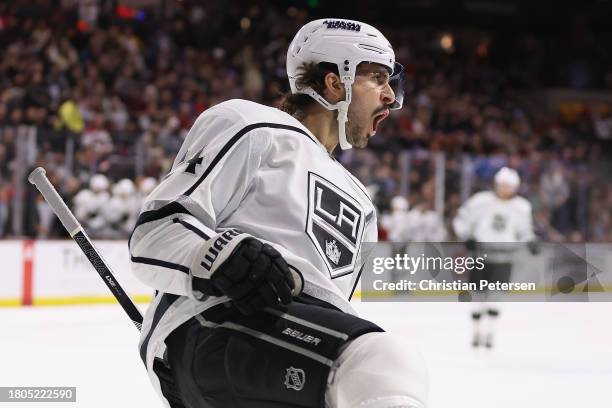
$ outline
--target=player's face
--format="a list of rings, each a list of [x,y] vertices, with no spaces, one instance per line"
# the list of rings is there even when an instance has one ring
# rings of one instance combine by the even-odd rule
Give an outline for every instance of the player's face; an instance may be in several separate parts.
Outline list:
[[[395,95],[389,84],[389,73],[387,68],[381,65],[372,63],[363,63],[358,66],[354,84],[352,90],[352,100],[349,107],[348,120],[346,127],[347,140],[352,146],[361,148],[366,146],[369,138],[373,136],[381,122],[389,115],[389,111],[388,106],[395,101]]]
[[[495,187],[496,194],[503,200],[506,200],[511,198],[515,195],[515,191],[514,186],[508,184],[502,183],[498,183]]]

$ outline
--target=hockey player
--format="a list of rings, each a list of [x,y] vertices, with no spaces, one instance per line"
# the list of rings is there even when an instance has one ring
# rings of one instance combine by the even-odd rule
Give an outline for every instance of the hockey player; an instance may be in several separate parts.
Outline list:
[[[137,196],[139,200],[143,201],[153,190],[157,185],[158,183],[156,179],[151,177],[147,177],[147,178],[142,179],[138,185],[138,189]]]
[[[88,231],[91,236],[95,238],[99,238],[103,236],[104,230],[106,223],[102,212],[103,208],[107,205],[110,200],[110,195],[108,191],[110,183],[105,175],[97,174],[92,176],[89,182],[89,189],[81,190],[73,199],[75,216],[81,221]]]
[[[494,191],[477,192],[462,205],[453,221],[453,228],[458,238],[466,243],[467,249],[487,252],[484,270],[480,271],[474,269],[470,275],[470,281],[478,285],[481,279],[491,282],[509,282],[511,273],[513,255],[517,249],[516,243],[521,242],[529,243],[528,248],[534,255],[538,250],[533,229],[532,206],[526,199],[517,195],[520,182],[519,174],[513,169],[504,166],[494,177]],[[472,315],[474,330],[472,346],[485,345],[488,349],[493,346],[494,327],[500,310],[484,302],[476,302]],[[477,300],[487,300],[488,293],[475,293]],[[485,326],[481,333],[481,326]]]
[[[365,188],[330,155],[334,148],[364,147],[390,110],[402,107],[401,65],[395,63],[394,52],[386,38],[373,27],[355,20],[327,19],[310,22],[298,31],[287,52],[287,69],[292,93],[285,97],[283,111],[243,100],[230,100],[210,108],[197,118],[182,146],[170,172],[146,200],[129,243],[133,272],[157,292],[146,314],[139,348],[153,384],[169,406],[194,408],[383,407],[425,407],[428,378],[418,353],[374,324],[358,317],[348,302],[359,277],[361,242],[377,240],[376,214]]]
[[[128,236],[134,227],[139,210],[136,206],[138,206],[139,202],[134,184],[130,179],[120,179],[112,188],[112,197],[107,204],[103,207],[102,212],[105,222],[105,227],[104,238],[114,239]]]
[[[406,228],[406,224],[407,222],[409,205],[408,200],[404,197],[399,195],[394,197],[393,197],[390,203],[391,210],[390,214],[386,214],[381,217],[381,227],[388,232],[389,240],[393,242],[405,242],[407,241],[402,241],[400,231]]]
[[[158,181],[154,178],[149,177],[141,179],[137,179],[137,186],[138,186],[135,199],[137,210],[136,214],[137,216],[139,211],[147,197],[155,188],[158,184]]]
[[[434,210],[434,201],[435,197],[434,184],[432,181],[427,181],[421,188],[422,201],[416,204],[408,214],[404,223],[396,232],[396,240],[402,242],[441,242],[447,239],[447,232],[442,218],[439,213]]]

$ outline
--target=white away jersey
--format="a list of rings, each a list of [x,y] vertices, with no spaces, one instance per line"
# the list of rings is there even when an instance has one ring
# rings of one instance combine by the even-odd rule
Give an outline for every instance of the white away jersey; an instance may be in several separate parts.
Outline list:
[[[304,278],[304,293],[326,301],[347,312],[354,313],[348,301],[358,278],[356,271],[360,268],[360,247],[362,242],[375,242],[377,238],[376,217],[373,205],[363,185],[330,156],[323,145],[295,118],[277,109],[242,100],[230,100],[208,109],[196,120],[178,154],[171,171],[146,200],[130,241],[132,269],[136,276],[159,292],[147,312],[143,326],[140,349],[154,384],[159,390],[157,378],[152,372],[153,359],[164,351],[163,341],[172,330],[196,314],[228,299],[214,297],[198,301],[191,290],[190,266],[201,255],[202,244],[224,229],[235,228],[268,242],[281,252],[290,266],[298,270]]]
[[[497,243],[502,242],[510,243],[515,242],[527,242],[534,239],[531,204],[524,197],[516,196],[508,200],[501,200],[493,191],[483,191],[475,194],[464,203],[460,208],[457,215],[453,221],[453,227],[459,239],[464,240],[472,238],[479,242]]]

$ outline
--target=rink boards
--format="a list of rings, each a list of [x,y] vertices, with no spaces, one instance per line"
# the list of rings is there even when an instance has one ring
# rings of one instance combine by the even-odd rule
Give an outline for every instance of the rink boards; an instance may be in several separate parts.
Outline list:
[[[25,240],[0,241],[0,257],[2,264],[3,283],[0,287],[0,306],[81,304],[96,303],[113,303],[114,299],[97,273],[75,243],[70,240],[31,241]],[[147,303],[151,298],[152,289],[138,281],[130,271],[128,247],[126,241],[96,241],[94,244],[113,272],[121,285],[134,301]]]
[[[0,240],[0,259],[2,259],[2,285],[0,285],[0,306],[85,304],[94,303],[114,303],[113,299],[105,285],[75,243],[71,240]],[[126,241],[95,241],[94,243],[124,289],[135,302],[150,302],[152,290],[136,279],[130,271],[128,247]],[[598,272],[597,277],[606,293],[612,293],[612,244],[587,244],[589,260]],[[559,263],[559,257],[544,250],[542,256],[534,258],[527,254],[519,260],[520,265],[515,265],[513,275],[518,278],[526,274],[542,277],[538,290],[547,291],[544,278],[554,262]],[[367,301],[379,298],[386,299],[393,298],[397,294],[388,292],[374,293],[362,292],[358,286],[354,297],[362,297]],[[387,243],[379,243],[376,248],[378,253],[392,255],[392,246]],[[434,300],[428,295],[417,292],[410,294],[410,299],[430,301]]]

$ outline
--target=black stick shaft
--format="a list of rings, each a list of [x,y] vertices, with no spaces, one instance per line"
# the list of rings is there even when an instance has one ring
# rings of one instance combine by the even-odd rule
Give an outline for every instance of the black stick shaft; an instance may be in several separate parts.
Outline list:
[[[137,328],[141,330],[143,319],[142,315],[117,281],[110,268],[93,245],[91,241],[80,224],[66,205],[46,176],[46,172],[42,167],[38,167],[29,175],[28,179],[41,193],[46,201],[60,220],[66,229],[103,280],[106,285],[122,307]]]

